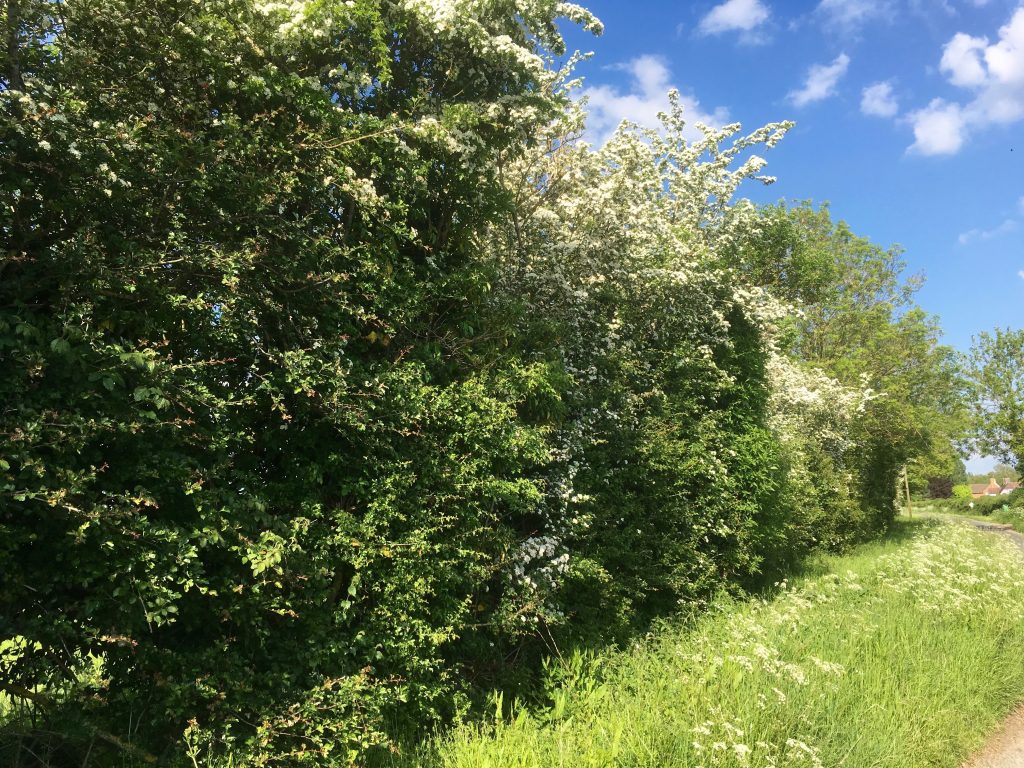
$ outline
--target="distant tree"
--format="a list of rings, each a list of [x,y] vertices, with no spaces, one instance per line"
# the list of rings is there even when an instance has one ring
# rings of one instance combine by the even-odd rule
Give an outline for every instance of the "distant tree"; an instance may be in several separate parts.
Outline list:
[[[991,475],[1000,481],[1007,479],[1013,481],[1019,480],[1020,475],[1014,467],[1004,463],[998,463],[992,470]]]
[[[1016,481],[1020,479],[1020,474],[1010,465],[1003,463],[997,463],[989,470],[979,473],[973,473],[967,476],[966,482],[973,484],[987,484],[990,480],[994,478],[1001,483],[1005,480]]]
[[[936,441],[925,454],[908,463],[908,478],[912,495],[930,498],[949,498],[954,485],[966,482],[967,478],[965,466],[952,443]]]
[[[927,497],[931,499],[937,499],[950,498],[953,494],[954,485],[951,479],[946,477],[933,477],[928,479],[927,484]]]
[[[975,443],[978,450],[998,458],[1002,461],[1019,469],[1024,461],[1024,330],[1012,330],[1008,328],[982,333],[976,337],[969,355],[971,380],[975,419],[974,428]]]

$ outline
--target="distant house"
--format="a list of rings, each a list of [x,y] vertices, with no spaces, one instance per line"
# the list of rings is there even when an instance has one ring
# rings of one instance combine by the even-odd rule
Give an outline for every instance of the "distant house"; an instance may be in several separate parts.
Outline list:
[[[1001,484],[992,477],[987,484],[973,484],[970,486],[972,498],[979,498],[987,496],[996,496],[1009,494],[1021,487],[1021,483],[1005,478]]]

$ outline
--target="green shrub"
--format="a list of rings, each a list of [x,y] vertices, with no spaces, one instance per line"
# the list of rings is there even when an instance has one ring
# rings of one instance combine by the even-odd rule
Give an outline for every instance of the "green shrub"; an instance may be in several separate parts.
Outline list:
[[[1024,494],[1015,493],[1009,494],[974,498],[970,496],[941,500],[931,500],[928,505],[938,507],[944,511],[959,514],[982,515],[988,515],[998,510],[1020,506],[1024,506]]]
[[[970,486],[965,484],[958,484],[953,487],[952,492],[953,498],[957,500],[969,500],[972,498]]]

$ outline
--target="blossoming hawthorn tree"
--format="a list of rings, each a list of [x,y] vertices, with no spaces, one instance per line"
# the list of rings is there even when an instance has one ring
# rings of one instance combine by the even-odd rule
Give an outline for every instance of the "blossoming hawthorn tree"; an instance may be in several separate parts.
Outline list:
[[[813,537],[782,501],[792,501],[778,429],[806,429],[810,418],[795,426],[772,416],[783,411],[771,394],[789,386],[800,371],[790,365],[786,382],[770,375],[769,364],[784,367],[775,343],[780,323],[791,310],[721,261],[734,242],[762,226],[755,206],[733,197],[742,181],[759,176],[765,162],[750,149],[775,146],[790,124],[773,124],[741,137],[738,124],[719,129],[699,126],[701,137],[691,142],[677,96],[659,131],[626,125],[598,152],[580,141],[584,108],[579,104],[542,135],[537,152],[501,167],[516,204],[505,225],[491,228],[490,250],[499,261],[498,299],[519,308],[504,315],[518,319],[516,356],[544,361],[563,372],[561,422],[554,436],[555,461],[544,470],[548,498],[537,514],[536,536],[545,546],[524,549],[517,571],[521,622],[563,623],[568,613],[570,632],[607,631],[610,614],[624,625],[637,617],[745,580],[802,552]],[[830,388],[817,407],[835,416],[827,426],[842,433],[863,395],[829,379]]]
[[[863,537],[872,530],[869,516],[861,503],[858,492],[856,450],[858,446],[856,435],[876,394],[862,384],[858,387],[844,385],[820,369],[776,351],[770,358],[768,368],[771,393],[769,422],[780,444],[787,473],[785,492],[787,498],[786,505],[799,512],[791,516],[789,535],[809,546],[822,546],[835,549]]]

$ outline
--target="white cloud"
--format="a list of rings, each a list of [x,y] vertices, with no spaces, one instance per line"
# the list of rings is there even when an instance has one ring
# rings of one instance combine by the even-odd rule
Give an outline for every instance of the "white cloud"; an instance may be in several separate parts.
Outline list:
[[[770,14],[768,8],[759,0],[728,0],[712,8],[701,20],[697,31],[704,35],[714,35],[730,32],[743,32],[741,39],[747,42],[757,42],[762,39],[754,32],[768,21]]]
[[[1021,224],[1021,219],[1013,214],[1019,213],[1024,216],[1024,195],[1016,201],[1014,213],[1006,218],[998,225],[990,229],[972,229],[959,235],[958,239],[959,245],[966,245],[975,241],[986,241],[1017,230]]]
[[[892,15],[893,9],[889,0],[821,0],[814,12],[828,30],[847,36],[857,34],[862,27],[868,23],[877,19],[889,19]]]
[[[831,64],[823,65],[813,65],[809,70],[802,88],[790,92],[787,97],[796,107],[801,107],[807,104],[825,99],[834,94],[838,81],[847,71],[850,60],[846,53],[841,53]]]
[[[1013,219],[1006,219],[999,225],[989,230],[975,229],[970,230],[959,235],[958,240],[960,245],[966,245],[977,240],[985,241],[1016,230],[1018,226],[1018,222]]]
[[[940,67],[951,83],[973,91],[973,97],[964,104],[949,104],[935,99],[928,108],[916,112],[912,119],[917,140],[912,148],[927,154],[953,154],[961,148],[969,131],[996,124],[1010,124],[1024,119],[1024,5],[1015,11],[1007,24],[1000,28],[998,40],[991,44],[987,38],[957,33],[944,47]],[[938,128],[946,141],[922,141],[921,134],[933,133]],[[945,111],[935,109],[937,101]]]
[[[626,120],[650,127],[658,126],[657,113],[669,111],[668,91],[672,89],[671,74],[662,58],[650,55],[643,55],[619,66],[631,75],[631,84],[627,92],[614,86],[602,85],[585,88],[581,95],[588,100],[588,139],[599,146],[607,140],[622,121]],[[697,99],[691,96],[682,95],[681,99],[693,138],[701,136],[694,124],[698,122],[717,127],[728,123],[728,111],[720,106],[709,112],[704,110]]]
[[[1024,279],[1024,269],[1020,270],[1019,270],[1017,274],[1022,279]]]
[[[866,115],[882,117],[894,117],[898,111],[898,103],[893,91],[891,82],[885,81],[873,84],[864,88],[862,92],[861,107],[861,112]]]
[[[1024,84],[1024,6],[1017,9],[1010,21],[999,30],[1000,40],[985,50],[985,59],[990,76],[999,82],[1010,84]]]
[[[948,74],[951,83],[961,86],[974,86],[983,84],[986,78],[986,73],[979,54],[984,51],[988,43],[987,38],[975,37],[962,33],[957,33],[944,47],[940,67],[941,71]]]
[[[959,105],[946,102],[941,99],[934,99],[926,108],[916,111],[910,115],[915,137],[915,143],[910,147],[910,151],[925,155],[956,154],[964,143],[966,129],[965,120]]]

